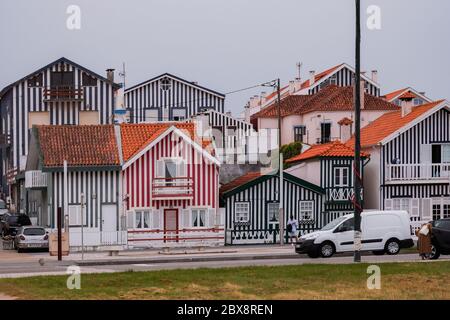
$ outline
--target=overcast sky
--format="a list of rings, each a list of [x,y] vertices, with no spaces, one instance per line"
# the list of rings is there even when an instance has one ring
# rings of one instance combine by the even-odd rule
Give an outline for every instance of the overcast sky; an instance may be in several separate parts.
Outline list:
[[[297,76],[296,62],[303,62],[302,78],[307,79],[309,70],[321,71],[344,61],[354,66],[354,0],[100,0],[0,0],[0,88],[63,56],[103,75],[108,67],[119,69],[124,61],[127,68],[127,87],[165,72],[169,72],[217,91],[224,93],[271,80],[278,77],[285,83]],[[408,86],[424,91],[431,99],[450,98],[450,0],[362,0],[363,14],[363,39],[362,60],[363,70],[377,69],[383,93]],[[238,114],[250,96],[260,93],[262,88],[227,96],[226,109]],[[381,9],[381,30],[371,31],[365,27],[366,9],[370,5],[378,5]],[[81,30],[69,30],[66,26],[68,5],[78,5],[81,9]]]

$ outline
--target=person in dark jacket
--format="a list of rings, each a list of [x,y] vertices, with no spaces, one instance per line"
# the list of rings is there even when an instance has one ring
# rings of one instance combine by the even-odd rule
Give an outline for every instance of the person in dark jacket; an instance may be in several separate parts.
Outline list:
[[[422,258],[422,260],[429,259],[430,255],[431,255],[432,249],[431,237],[432,227],[430,223],[428,223],[423,225],[422,226],[418,231],[417,229],[415,233],[418,238],[417,247],[419,254]]]

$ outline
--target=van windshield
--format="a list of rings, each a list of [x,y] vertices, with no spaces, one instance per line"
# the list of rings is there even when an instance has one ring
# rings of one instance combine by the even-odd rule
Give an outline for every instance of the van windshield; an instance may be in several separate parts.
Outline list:
[[[326,231],[334,229],[337,226],[342,222],[348,218],[347,216],[342,216],[332,221],[326,225],[320,230],[325,231]]]

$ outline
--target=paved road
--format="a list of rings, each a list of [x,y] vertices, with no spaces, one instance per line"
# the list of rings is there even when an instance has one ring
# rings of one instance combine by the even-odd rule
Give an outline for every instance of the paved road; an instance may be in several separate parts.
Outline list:
[[[298,258],[289,257],[289,258],[254,260],[208,261],[186,262],[154,263],[133,263],[116,265],[82,266],[81,273],[99,273],[129,271],[143,271],[175,269],[185,269],[206,267],[213,268],[244,266],[262,266],[315,264],[339,264],[352,263],[352,256],[338,256],[327,259],[311,259],[306,256],[298,255]],[[60,264],[54,261],[48,261],[41,265],[37,262],[39,256],[48,257],[47,253],[33,253],[34,261],[12,262],[0,262],[0,278],[25,277],[39,275],[66,275],[67,263]],[[362,258],[363,262],[369,263],[404,262],[421,262],[417,254],[402,254],[395,256],[377,256],[367,255]],[[449,258],[445,257],[439,260],[445,260],[450,261]]]

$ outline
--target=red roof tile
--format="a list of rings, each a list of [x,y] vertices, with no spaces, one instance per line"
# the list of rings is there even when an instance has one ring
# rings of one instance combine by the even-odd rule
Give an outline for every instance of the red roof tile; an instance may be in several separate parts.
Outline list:
[[[401,110],[384,114],[368,125],[361,129],[361,146],[366,147],[378,144],[384,139],[395,132],[433,108],[443,102],[444,100],[438,101],[414,107],[410,113],[402,117],[402,112]],[[354,136],[345,144],[348,145],[354,145]]]
[[[282,116],[285,116],[299,114],[303,114],[315,111],[350,111],[354,110],[354,87],[341,87],[334,85],[329,85],[313,95],[293,95],[282,100],[281,104]],[[383,99],[365,93],[364,98],[364,110],[389,111],[399,110],[398,106]],[[276,117],[278,113],[278,103],[274,103],[268,107],[253,115],[252,114],[252,119],[272,117]]]
[[[121,124],[121,137],[123,157],[124,161],[127,161],[142,150],[149,144],[156,139],[172,126],[174,126],[182,131],[193,140],[195,141],[210,154],[214,154],[212,147],[212,141],[209,139],[204,139],[200,140],[200,138],[195,136],[195,123],[165,122],[160,123],[151,123],[129,124]]]
[[[298,155],[286,160],[287,163],[291,163],[309,159],[319,157],[354,157],[355,153],[353,148],[344,144],[339,141],[335,141],[325,144],[313,145],[311,148],[303,152]],[[363,152],[361,155],[363,157],[368,157],[368,154]]]
[[[69,166],[101,166],[120,165],[119,153],[113,125],[82,125],[78,126],[64,125],[46,125],[37,127],[40,148],[43,156],[43,165],[46,167],[62,167],[64,160],[67,160]]]
[[[221,186],[220,191],[221,194],[234,189],[240,186],[256,179],[263,175],[259,171],[257,172],[250,172],[233,180],[230,182]]]

